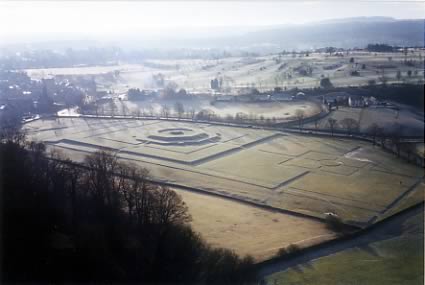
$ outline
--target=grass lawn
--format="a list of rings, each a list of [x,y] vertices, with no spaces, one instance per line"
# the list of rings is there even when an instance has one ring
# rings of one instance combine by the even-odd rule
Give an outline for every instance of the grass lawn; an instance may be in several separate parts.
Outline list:
[[[341,252],[314,260],[309,263],[300,265],[290,269],[270,275],[267,279],[267,284],[324,284],[328,285],[333,284],[360,284],[364,285],[371,284],[423,284],[424,270],[424,247],[423,243],[424,233],[424,219],[422,213],[419,213],[406,220],[401,225],[390,225],[384,230],[379,232],[373,242],[368,243],[361,246],[347,249]],[[397,228],[402,229],[399,235],[392,233]]]

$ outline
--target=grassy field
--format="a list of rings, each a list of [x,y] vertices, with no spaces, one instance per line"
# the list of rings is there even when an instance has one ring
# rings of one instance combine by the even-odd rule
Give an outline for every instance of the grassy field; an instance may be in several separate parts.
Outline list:
[[[424,113],[417,114],[417,112],[413,112],[408,108],[402,109],[399,111],[387,108],[355,108],[341,107],[337,110],[333,110],[329,115],[322,119],[317,124],[317,128],[329,130],[330,128],[328,120],[331,118],[335,119],[337,122],[335,130],[347,131],[342,124],[341,126],[341,121],[346,118],[354,119],[359,125],[359,131],[363,132],[367,132],[369,127],[373,124],[376,124],[384,129],[388,132],[394,130],[396,125],[401,126],[401,135],[416,136],[423,134],[424,130]],[[304,126],[307,128],[316,128],[316,123],[309,123]]]
[[[266,210],[254,207],[244,204],[217,197],[180,190],[176,190],[187,205],[192,216],[192,224],[195,230],[201,233],[202,236],[213,246],[225,247],[233,250],[238,254],[242,255],[249,254],[259,261],[272,257],[280,248],[295,244],[301,247],[312,245],[334,237],[334,234],[326,228],[324,224],[311,220],[271,211]]]
[[[267,277],[267,285],[282,284],[288,285],[303,284],[327,285],[336,284],[360,284],[364,285],[387,284],[401,284],[418,285],[424,283],[424,218],[423,209],[400,223],[392,224],[368,236],[362,244],[309,262],[272,275]]]
[[[155,120],[84,119],[80,118],[66,119],[62,118],[57,120],[39,120],[25,125],[29,138],[47,142],[49,149],[59,151],[77,161],[83,160],[85,155],[106,147],[114,151],[122,160],[150,169],[153,178],[162,181],[192,187],[205,191],[243,200],[317,217],[324,218],[324,213],[332,212],[340,216],[345,222],[362,226],[379,219],[406,203],[413,204],[422,201],[423,197],[414,193],[423,191],[423,169],[407,163],[371,144],[359,141],[294,135],[281,132],[248,128],[216,126],[212,125],[161,121]],[[192,134],[201,134],[206,141],[192,141]],[[183,129],[176,134],[166,131],[170,129]],[[162,136],[159,140],[153,140],[151,135]],[[211,142],[207,138],[215,138]]]

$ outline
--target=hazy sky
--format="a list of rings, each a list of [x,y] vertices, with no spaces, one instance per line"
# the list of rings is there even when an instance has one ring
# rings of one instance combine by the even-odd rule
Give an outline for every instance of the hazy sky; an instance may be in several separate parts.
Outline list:
[[[200,2],[190,1],[161,1],[151,2],[147,1],[135,2],[92,1],[88,2],[64,1],[28,2],[24,1],[10,2],[0,1],[0,41],[21,40],[26,37],[37,38],[42,38],[46,35],[78,36],[116,34],[127,31],[187,27],[225,26],[248,26],[269,25],[293,23],[299,24],[327,19],[364,16],[387,16],[400,19],[413,18],[425,18],[425,1],[419,1],[308,1],[267,1],[204,1]]]

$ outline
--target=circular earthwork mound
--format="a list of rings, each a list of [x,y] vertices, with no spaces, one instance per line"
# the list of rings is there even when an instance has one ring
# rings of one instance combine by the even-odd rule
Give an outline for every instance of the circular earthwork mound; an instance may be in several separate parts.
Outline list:
[[[148,142],[156,144],[169,145],[190,145],[203,144],[212,142],[220,140],[221,134],[211,133],[202,129],[197,130],[186,128],[168,128],[158,130],[155,134],[147,135]]]

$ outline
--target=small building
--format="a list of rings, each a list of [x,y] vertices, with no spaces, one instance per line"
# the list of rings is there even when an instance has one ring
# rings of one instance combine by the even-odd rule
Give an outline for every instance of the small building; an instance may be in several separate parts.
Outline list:
[[[304,92],[298,92],[295,97],[297,99],[305,99],[306,96]]]
[[[354,108],[362,108],[366,106],[365,101],[363,98],[364,97],[356,97],[350,96],[348,99],[348,103],[349,107]]]
[[[364,98],[365,104],[367,106],[374,106],[378,104],[378,100],[375,97],[371,96],[372,97]]]
[[[333,106],[337,107],[340,106],[347,106],[348,104],[348,99],[351,95],[349,93],[345,92],[331,92],[324,95],[323,95],[322,99],[322,103],[325,105],[329,106],[330,108]]]
[[[273,94],[270,99],[272,101],[292,101],[294,98],[294,96],[289,95],[291,94],[281,93],[276,93],[278,94]]]
[[[235,101],[235,96],[231,95],[222,95],[218,96],[215,96],[215,101],[220,102],[228,102]]]

